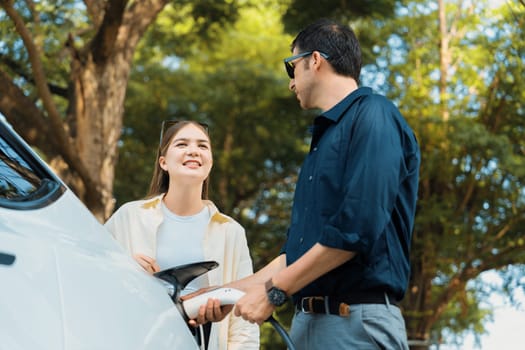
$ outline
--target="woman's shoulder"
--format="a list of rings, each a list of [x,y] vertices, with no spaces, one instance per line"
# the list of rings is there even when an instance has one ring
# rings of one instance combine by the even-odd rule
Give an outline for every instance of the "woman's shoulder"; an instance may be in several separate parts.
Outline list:
[[[214,203],[208,200],[206,204],[209,208],[210,209],[211,221],[214,222],[221,224],[230,225],[240,230],[244,231],[244,229],[241,224],[237,222],[234,218],[219,211],[219,210]]]
[[[138,210],[151,209],[157,208],[161,202],[161,196],[156,196],[156,197],[131,201],[125,203],[120,206],[115,213],[132,213],[138,211]]]

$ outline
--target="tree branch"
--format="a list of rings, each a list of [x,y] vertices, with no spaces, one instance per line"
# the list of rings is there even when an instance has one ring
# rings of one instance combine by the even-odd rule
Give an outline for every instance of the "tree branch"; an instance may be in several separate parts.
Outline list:
[[[94,24],[95,28],[99,28],[101,24],[104,17],[104,13],[105,13],[104,9],[106,5],[106,1],[104,0],[84,0],[89,18],[90,18],[92,23]]]
[[[91,50],[93,55],[93,59],[96,64],[105,62],[112,53],[115,48],[114,44],[117,38],[127,4],[129,0],[111,0],[106,3],[106,8],[103,20],[98,30],[91,43]]]
[[[49,133],[49,125],[43,122],[44,118],[41,111],[35,106],[34,101],[27,97],[19,87],[13,83],[11,78],[4,72],[0,69],[0,112],[8,117],[10,122],[14,128],[28,143],[36,145],[47,154],[51,155],[56,154],[56,146],[54,138],[47,140],[46,137]]]
[[[150,24],[155,20],[157,16],[167,4],[169,0],[140,0],[132,3],[132,4],[126,13],[124,20],[124,24],[127,31],[123,37],[125,37],[133,42],[128,46],[134,48]]]
[[[21,65],[16,62],[8,57],[4,55],[0,55],[0,61],[4,63],[6,67],[7,67],[12,71],[21,77],[26,81],[35,86],[35,80],[31,76],[31,75],[26,72]],[[68,98],[67,94],[68,92],[67,88],[62,87],[48,82],[48,87],[52,94],[65,98]]]
[[[96,188],[94,180],[89,175],[89,173],[74,151],[75,147],[72,141],[67,134],[63,126],[62,119],[53,100],[52,95],[48,87],[47,80],[39,55],[39,51],[32,38],[31,34],[20,16],[13,7],[13,0],[0,0],[0,3],[15,25],[16,30],[22,39],[27,50],[32,68],[37,90],[51,124],[49,131],[53,133],[56,139],[57,145],[64,145],[61,149],[61,153],[64,159],[79,175],[85,183],[88,188]]]

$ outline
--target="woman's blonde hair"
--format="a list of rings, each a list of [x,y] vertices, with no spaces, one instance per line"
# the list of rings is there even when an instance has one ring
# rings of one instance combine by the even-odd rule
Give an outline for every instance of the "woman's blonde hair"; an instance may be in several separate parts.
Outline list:
[[[157,152],[155,162],[153,175],[150,184],[148,193],[145,198],[150,198],[167,192],[169,187],[169,173],[160,167],[159,160],[161,156],[165,156],[169,146],[172,140],[181,129],[190,124],[199,127],[206,135],[211,142],[207,128],[207,127],[200,123],[188,120],[182,121],[172,121],[165,131],[163,126],[160,143]],[[208,193],[209,175],[203,182],[201,198],[204,199],[208,199]]]

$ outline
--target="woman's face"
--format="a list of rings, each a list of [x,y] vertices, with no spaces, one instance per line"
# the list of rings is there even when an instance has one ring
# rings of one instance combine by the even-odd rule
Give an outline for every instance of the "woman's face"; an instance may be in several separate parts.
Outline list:
[[[165,154],[159,158],[159,163],[162,169],[169,173],[170,183],[175,181],[185,185],[196,184],[202,185],[205,179],[209,176],[213,163],[210,140],[207,134],[199,127],[193,124],[188,124],[182,128],[172,137]]]

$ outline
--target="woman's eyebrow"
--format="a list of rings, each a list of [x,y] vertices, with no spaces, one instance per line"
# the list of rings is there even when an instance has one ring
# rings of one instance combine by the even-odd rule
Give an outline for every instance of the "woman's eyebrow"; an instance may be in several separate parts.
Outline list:
[[[190,138],[176,138],[172,140],[174,141],[172,142],[181,141],[189,141],[194,140]],[[210,143],[209,140],[205,139],[194,139],[196,141],[202,143]]]

